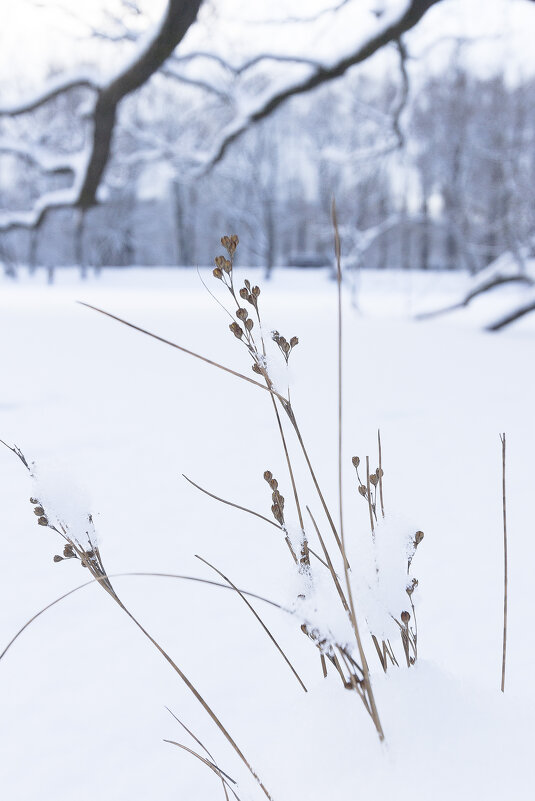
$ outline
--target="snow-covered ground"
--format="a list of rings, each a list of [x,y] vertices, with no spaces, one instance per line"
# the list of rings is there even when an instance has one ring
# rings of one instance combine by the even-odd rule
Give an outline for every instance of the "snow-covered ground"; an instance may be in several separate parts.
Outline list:
[[[345,537],[367,537],[367,507],[358,493],[350,456],[370,454],[375,463],[377,427],[382,433],[386,513],[426,532],[413,564],[418,580],[419,661],[416,668],[391,670],[384,678],[368,637],[365,642],[386,739],[382,746],[356,694],[344,691],[333,674],[323,681],[317,652],[290,615],[256,604],[310,690],[305,694],[242,601],[231,592],[179,580],[131,577],[114,581],[118,594],[199,688],[251,760],[276,801],[381,799],[532,799],[533,788],[533,726],[535,722],[533,591],[535,540],[533,527],[535,314],[498,335],[480,330],[513,306],[523,289],[506,287],[451,315],[420,323],[411,319],[416,312],[456,302],[470,283],[466,276],[365,271],[359,286],[359,313],[345,303]],[[0,282],[0,438],[17,445],[53,478],[67,510],[88,494],[107,572],[156,571],[215,577],[194,555],[206,557],[239,586],[288,604],[295,595],[296,579],[286,546],[273,527],[202,495],[181,477],[182,472],[215,493],[268,515],[272,499],[262,475],[267,468],[278,477],[289,505],[290,493],[268,394],[74,303],[78,299],[93,303],[251,376],[245,353],[228,329],[228,319],[201,285],[194,270],[108,271],[83,283],[65,270],[49,288],[41,276]],[[224,798],[220,781],[192,756],[162,741],[169,738],[196,747],[165,709],[166,705],[200,736],[223,769],[240,782],[240,798],[262,798],[209,718],[163,659],[99,587],[91,585],[39,617],[0,662],[0,787],[8,801],[84,801],[98,797],[112,801]],[[278,271],[260,296],[266,326],[300,338],[290,361],[292,398],[312,460],[333,512],[337,509],[336,285],[323,273]],[[77,562],[52,562],[62,546],[52,531],[38,526],[28,499],[33,489],[25,469],[10,452],[0,451],[1,542],[0,649],[34,612],[88,577]],[[498,433],[507,432],[510,587],[506,694],[500,692],[502,617],[501,447]],[[321,526],[322,512],[296,452],[298,481]],[[203,270],[214,291],[221,287]]]

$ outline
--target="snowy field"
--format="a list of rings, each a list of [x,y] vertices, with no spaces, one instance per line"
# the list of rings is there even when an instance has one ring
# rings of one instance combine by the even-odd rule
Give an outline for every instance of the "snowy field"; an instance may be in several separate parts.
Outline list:
[[[368,508],[358,493],[350,457],[369,454],[375,464],[377,427],[381,427],[386,515],[426,533],[415,559],[420,658],[415,668],[393,669],[384,677],[368,636],[365,643],[386,740],[382,746],[357,696],[342,689],[334,674],[323,680],[317,651],[290,615],[256,604],[308,687],[306,695],[243,602],[232,592],[173,579],[128,577],[115,579],[117,594],[200,689],[255,767],[276,801],[477,799],[526,801],[533,797],[535,531],[532,507],[535,449],[534,314],[500,334],[482,333],[483,326],[514,306],[522,290],[508,289],[486,296],[466,310],[425,322],[413,322],[414,313],[458,301],[469,282],[467,276],[383,272],[362,274],[356,312],[347,293],[345,305],[345,537],[367,538]],[[58,272],[56,285],[47,287],[44,276],[0,281],[0,439],[16,444],[50,476],[65,507],[92,511],[107,572],[154,571],[218,578],[194,556],[203,555],[241,587],[286,604],[295,596],[296,579],[286,546],[275,528],[205,496],[181,478],[183,473],[216,494],[270,516],[271,497],[262,473],[269,468],[291,496],[269,396],[260,390],[74,303],[86,300],[252,377],[244,350],[228,330],[228,319],[201,285],[194,270],[110,271],[81,283],[73,272]],[[195,746],[164,707],[176,713],[207,745],[222,768],[238,781],[241,800],[263,798],[207,715],[163,659],[98,585],[80,591],[38,618],[0,662],[0,785],[5,801],[146,801],[206,801],[224,797],[221,783],[205,766],[163,738]],[[336,286],[324,273],[278,271],[260,297],[265,326],[300,339],[290,361],[292,401],[328,504],[337,514]],[[52,530],[38,526],[30,505],[31,483],[21,463],[5,448],[0,453],[3,576],[0,585],[0,650],[32,614],[88,577],[77,562],[52,563],[63,546]],[[506,695],[500,693],[502,620],[501,431],[507,432],[510,577]],[[320,506],[295,450],[302,493],[324,527]],[[203,271],[214,292],[222,287]]]

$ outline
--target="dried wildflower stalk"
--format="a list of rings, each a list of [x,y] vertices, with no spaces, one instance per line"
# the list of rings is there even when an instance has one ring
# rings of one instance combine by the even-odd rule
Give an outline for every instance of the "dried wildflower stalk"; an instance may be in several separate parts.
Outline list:
[[[87,515],[84,543],[76,534],[71,532],[68,524],[58,519],[56,524],[50,521],[55,517],[48,513],[43,502],[39,498],[31,497],[29,502],[33,505],[38,525],[51,529],[62,538],[65,544],[61,555],[57,554],[53,557],[54,563],[74,559],[79,561],[82,567],[87,568],[91,575],[117,604],[168,662],[202,706],[216,725],[255,779],[267,798],[272,801],[272,797],[231,735],[204,698],[184,673],[169,655],[139,622],[123,603],[115,591],[105,570],[96,540],[92,514]],[[11,447],[1,440],[0,441],[18,457],[33,478],[32,468],[21,451],[17,446]],[[210,766],[221,776],[222,772],[214,766]]]
[[[279,488],[279,483],[268,470],[263,474],[272,492],[271,520],[245,506],[231,503],[189,481],[211,497],[255,515],[278,527],[283,535],[292,558],[303,578],[303,596],[312,585],[313,579],[310,558],[312,554],[329,572],[345,612],[349,619],[357,647],[358,662],[353,658],[348,643],[338,643],[329,632],[323,632],[305,621],[300,628],[319,649],[323,672],[325,676],[327,661],[334,667],[345,687],[357,692],[373,722],[381,740],[384,736],[376,706],[354,606],[349,578],[350,569],[344,542],[326,502],[301,433],[289,391],[284,395],[276,389],[269,370],[259,304],[260,288],[246,279],[239,289],[234,282],[234,259],[238,243],[238,236],[223,236],[221,242],[227,254],[215,259],[214,278],[221,282],[231,298],[232,311],[224,307],[231,318],[228,331],[246,350],[252,362],[252,371],[263,379],[262,383],[224,366],[105,311],[88,304],[82,304],[117,321],[262,388],[270,393],[277,425],[286,459],[300,531],[298,548],[288,530],[285,517],[285,500]],[[295,434],[331,532],[343,562],[346,587],[344,591],[336,573],[331,556],[315,520],[313,524],[321,544],[325,560],[311,549],[302,513],[302,509],[287,441],[278,408],[283,409]],[[274,330],[271,335],[287,365],[294,349],[299,343],[297,336],[287,338]],[[339,264],[339,240],[336,236],[338,263]],[[339,313],[339,331],[341,335],[341,318]],[[341,291],[339,269],[339,297]],[[341,336],[338,347],[341,354]]]
[[[417,622],[413,598],[413,594],[418,585],[418,579],[409,577],[412,563],[416,550],[424,537],[424,532],[416,531],[410,547],[407,559],[407,577],[406,592],[413,615],[406,610],[402,610],[398,617],[392,616],[399,629],[401,641],[406,662],[408,667],[414,665],[417,659],[417,641],[418,637]],[[383,480],[382,455],[380,431],[378,431],[379,465],[374,472],[370,472],[369,456],[366,456],[366,483],[361,478],[359,471],[360,459],[357,455],[352,458],[352,463],[356,473],[359,494],[367,503],[369,514],[371,535],[374,543],[377,535],[376,529],[378,521],[378,499],[380,505],[381,517],[385,518],[383,491]],[[372,633],[372,639],[381,665],[386,673],[389,664],[399,666],[394,650],[389,640],[379,642],[378,638]],[[376,567],[377,573],[380,568]]]

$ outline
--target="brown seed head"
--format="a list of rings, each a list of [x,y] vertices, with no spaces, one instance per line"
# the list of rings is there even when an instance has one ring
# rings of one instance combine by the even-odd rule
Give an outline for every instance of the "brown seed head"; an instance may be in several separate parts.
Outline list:
[[[62,561],[63,561],[63,557],[59,555],[54,555],[53,560],[56,563]]]
[[[248,311],[244,308],[238,308],[236,315],[241,321],[246,320],[248,316]]]
[[[39,525],[44,526],[48,526],[48,520],[46,516],[40,516],[37,521]]]
[[[32,505],[36,505],[39,504],[39,500],[35,498],[30,498],[30,502]]]
[[[246,320],[245,321],[245,326],[248,331],[251,331],[253,327],[254,324],[252,319],[250,318]]]
[[[360,459],[358,456],[354,456],[353,458],[352,456],[352,463],[355,468],[359,468],[358,467],[360,463]]]
[[[420,544],[424,537],[424,533],[421,531],[417,531],[415,534],[415,539],[414,543],[416,548],[419,544]]]
[[[253,296],[257,299],[260,294],[260,289],[259,287],[255,285],[252,289],[251,291]]]
[[[248,290],[244,287],[239,290],[239,294],[241,298],[247,300],[249,295]]]
[[[34,514],[38,516],[38,517],[44,514],[44,510],[42,506],[36,506],[34,510]]]
[[[250,290],[250,283],[248,279],[244,279],[244,283],[245,287],[249,292]]]
[[[403,611],[401,614],[401,619],[404,624],[407,625],[410,620],[410,613],[407,611]]]
[[[370,475],[370,483],[374,486],[376,486],[378,482],[378,478],[376,474],[374,473]]]
[[[223,275],[222,271],[220,268],[216,267],[213,271],[213,276],[218,279],[221,280]]]
[[[234,322],[233,323],[229,325],[229,328],[234,335],[239,339],[241,339],[243,335],[243,331],[241,327],[238,323]]]
[[[294,336],[293,336],[290,341],[290,344],[292,348],[296,346],[299,342],[298,337]]]
[[[263,475],[264,479],[268,482],[272,482],[271,481],[273,477],[271,471],[267,470],[266,470]]]
[[[75,553],[72,545],[68,544],[64,547],[63,554],[64,558],[71,558],[75,556]]]
[[[278,487],[278,483],[276,479],[274,478],[272,478],[269,482],[272,490],[276,490]]]
[[[252,366],[252,368],[253,372],[258,373],[256,374],[262,375],[262,372],[258,364],[254,363]]]
[[[224,260],[223,266],[223,270],[228,274],[230,274],[232,269],[232,262],[228,260]]]
[[[363,485],[359,485],[358,492],[364,497],[366,497],[367,493],[367,490],[365,486]]]

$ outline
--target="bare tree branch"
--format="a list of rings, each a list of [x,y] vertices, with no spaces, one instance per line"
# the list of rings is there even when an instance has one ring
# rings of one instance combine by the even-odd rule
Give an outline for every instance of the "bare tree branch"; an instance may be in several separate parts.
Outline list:
[[[63,78],[34,97],[13,106],[0,109],[0,113],[13,116],[34,110],[59,95],[74,88],[86,87],[96,91],[96,100],[92,114],[91,141],[86,158],[80,159],[81,168],[78,172],[70,189],[52,192],[42,196],[31,212],[22,212],[0,218],[0,231],[15,227],[35,227],[39,225],[50,208],[68,205],[84,210],[96,204],[97,191],[110,156],[112,138],[116,121],[117,108],[123,98],[143,85],[163,64],[172,53],[196,19],[202,0],[168,0],[167,8],[155,32],[145,40],[136,57],[128,62],[113,78],[104,84],[84,76]]]
[[[366,60],[387,44],[399,41],[402,35],[416,25],[429,9],[442,0],[413,0],[408,3],[401,3],[396,12],[382,15],[377,21],[376,30],[361,41],[352,53],[346,55],[330,66],[320,65],[313,66],[310,74],[304,78],[289,82],[286,86],[277,91],[267,93],[260,98],[256,105],[249,108],[223,129],[221,137],[212,149],[201,157],[198,171],[203,173],[221,160],[232,143],[238,139],[248,128],[265,118],[290,98],[310,91],[325,83],[340,77],[352,67]]]

